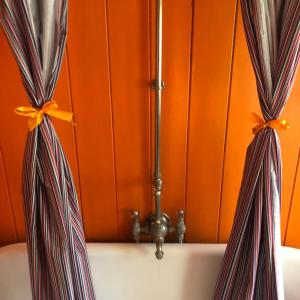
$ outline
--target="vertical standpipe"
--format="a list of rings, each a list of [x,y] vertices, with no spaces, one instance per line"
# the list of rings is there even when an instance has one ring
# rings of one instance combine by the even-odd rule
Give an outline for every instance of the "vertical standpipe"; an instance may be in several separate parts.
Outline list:
[[[160,157],[161,123],[161,109],[162,91],[164,87],[164,84],[162,80],[162,0],[156,0],[156,78],[154,83],[155,95],[155,172],[154,176],[155,200],[155,208],[156,220],[160,220],[161,216],[161,205],[162,181],[161,172]]]

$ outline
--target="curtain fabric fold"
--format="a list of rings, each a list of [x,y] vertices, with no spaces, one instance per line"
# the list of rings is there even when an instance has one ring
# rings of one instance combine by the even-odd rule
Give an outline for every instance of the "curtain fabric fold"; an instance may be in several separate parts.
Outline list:
[[[69,166],[60,143],[49,117],[45,114],[40,125],[28,133],[25,149],[23,171],[23,197],[30,271],[33,299],[54,300],[84,300],[95,299],[82,224],[76,191]],[[1,22],[20,69],[23,81],[32,107],[39,109],[52,98],[61,66],[66,40],[67,16],[67,0],[0,0]]]
[[[281,156],[279,139],[276,130],[265,125],[256,135],[247,150],[243,177],[233,226],[219,275],[215,291],[214,299],[244,299],[269,300],[284,299],[283,283],[280,256],[281,239],[280,230],[281,167]],[[265,121],[277,120],[286,103],[292,87],[299,59],[300,17],[300,0],[241,0],[242,13],[246,38],[256,78],[260,106]]]

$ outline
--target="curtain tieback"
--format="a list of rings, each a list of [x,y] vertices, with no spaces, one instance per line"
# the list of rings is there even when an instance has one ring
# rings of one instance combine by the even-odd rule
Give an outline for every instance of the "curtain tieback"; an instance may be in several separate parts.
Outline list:
[[[28,123],[30,131],[31,131],[38,126],[42,122],[44,114],[46,114],[53,117],[64,121],[71,122],[72,122],[73,117],[73,113],[64,111],[58,110],[58,106],[56,102],[52,100],[47,102],[46,102],[41,109],[39,109],[32,107],[21,106],[15,109],[15,113],[21,116],[27,117],[29,118]]]
[[[290,126],[287,120],[279,120],[281,119],[275,120],[271,120],[266,122],[265,120],[255,113],[252,113],[252,121],[258,124],[252,129],[253,133],[253,134],[257,134],[261,129],[268,127],[274,129],[289,129],[290,127]]]

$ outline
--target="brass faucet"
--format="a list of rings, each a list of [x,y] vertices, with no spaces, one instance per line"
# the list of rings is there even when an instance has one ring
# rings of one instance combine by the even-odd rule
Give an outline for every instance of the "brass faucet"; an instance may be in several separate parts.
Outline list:
[[[184,221],[184,211],[180,210],[178,213],[177,227],[172,227],[170,217],[166,214],[161,212],[161,196],[163,189],[163,183],[161,174],[160,155],[160,146],[161,112],[162,92],[165,87],[165,85],[162,79],[162,0],[156,0],[156,78],[151,85],[155,92],[155,171],[153,184],[154,188],[155,206],[155,213],[151,214],[146,220],[145,224],[141,227],[140,218],[140,214],[137,210],[132,213],[133,226],[132,224],[132,234],[135,241],[139,243],[141,234],[150,235],[151,239],[156,245],[156,255],[157,259],[162,259],[164,254],[162,247],[168,233],[176,231],[180,243],[183,242],[186,229]]]

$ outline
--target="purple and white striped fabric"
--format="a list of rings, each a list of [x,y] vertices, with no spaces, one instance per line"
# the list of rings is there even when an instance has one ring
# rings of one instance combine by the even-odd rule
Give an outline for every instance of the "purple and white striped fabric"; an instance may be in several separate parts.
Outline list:
[[[84,300],[95,299],[82,224],[75,187],[69,166],[58,138],[49,117],[45,114],[42,123],[28,134],[24,156],[23,177],[23,196],[32,291],[33,299],[50,300]],[[55,88],[61,65],[66,39],[67,15],[67,0],[0,0],[1,22],[20,68],[24,85],[28,94],[31,105],[36,108],[41,108],[45,102],[51,100]]]
[[[215,291],[214,299],[243,299],[269,300],[284,299],[284,295],[280,255],[281,238],[280,233],[281,165],[281,155],[279,139],[275,130],[269,127],[265,127],[258,132],[249,146],[247,152],[243,177],[233,227],[219,275]],[[241,4],[246,37],[255,73],[260,104],[265,122],[278,119],[286,103],[292,87],[299,59],[300,17],[300,0],[241,0]]]

